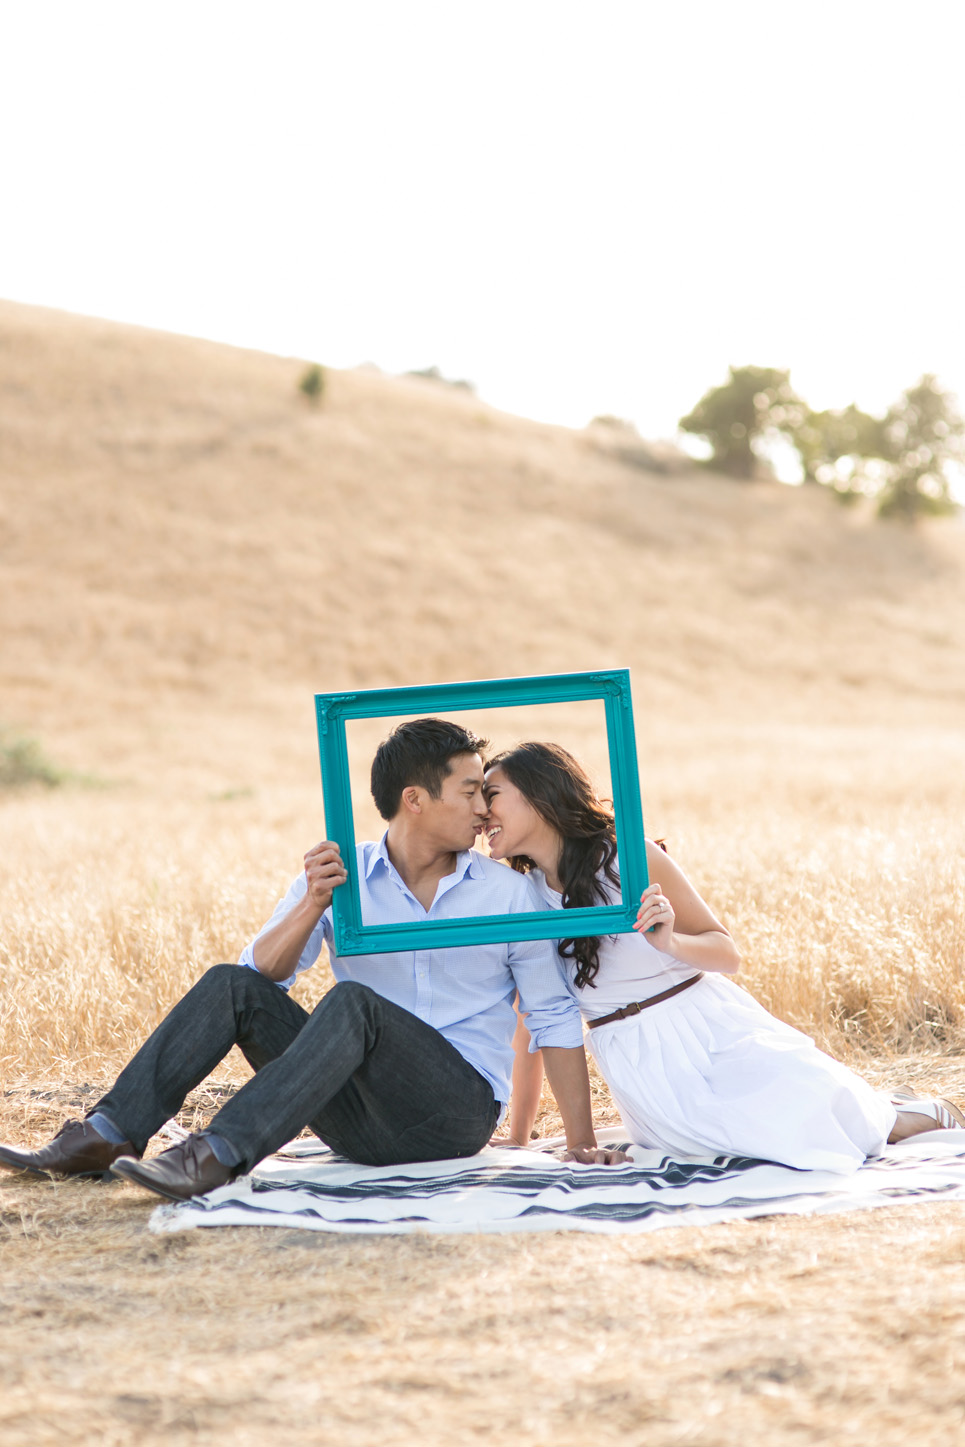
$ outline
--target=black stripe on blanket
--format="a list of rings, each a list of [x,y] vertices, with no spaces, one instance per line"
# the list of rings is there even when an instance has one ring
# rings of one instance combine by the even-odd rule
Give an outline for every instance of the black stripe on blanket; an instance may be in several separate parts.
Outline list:
[[[402,1166],[398,1175],[383,1175],[342,1185],[322,1185],[309,1180],[298,1180],[297,1189],[324,1200],[405,1199],[424,1199],[451,1194],[456,1186],[461,1192],[483,1187],[490,1190],[503,1190],[514,1196],[535,1196],[548,1188],[576,1195],[613,1188],[614,1175],[612,1167],[582,1168],[579,1173],[565,1174],[552,1170],[487,1167],[426,1180],[407,1176]],[[652,1190],[685,1188],[699,1182],[718,1181],[767,1163],[756,1159],[720,1156],[712,1162],[681,1163],[665,1158],[657,1169],[621,1168],[619,1179],[621,1186],[644,1185]],[[250,1178],[249,1189],[256,1195],[291,1190],[296,1183],[255,1178]],[[340,1158],[332,1157],[340,1164],[350,1164]]]

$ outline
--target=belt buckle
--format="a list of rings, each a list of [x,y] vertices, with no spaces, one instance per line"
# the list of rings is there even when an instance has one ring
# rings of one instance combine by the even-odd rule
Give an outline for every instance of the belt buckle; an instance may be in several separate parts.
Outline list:
[[[639,1002],[633,1002],[624,1008],[627,1015],[634,1016],[642,1011],[643,1005]]]

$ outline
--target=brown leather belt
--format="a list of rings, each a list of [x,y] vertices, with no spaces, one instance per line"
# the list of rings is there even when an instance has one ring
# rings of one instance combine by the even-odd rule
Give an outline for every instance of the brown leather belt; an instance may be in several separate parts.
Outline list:
[[[588,1027],[592,1029],[612,1022],[639,1014],[642,1010],[668,999],[692,986],[703,977],[703,971],[657,995],[646,1000],[629,1004],[606,1016],[587,1021]]]

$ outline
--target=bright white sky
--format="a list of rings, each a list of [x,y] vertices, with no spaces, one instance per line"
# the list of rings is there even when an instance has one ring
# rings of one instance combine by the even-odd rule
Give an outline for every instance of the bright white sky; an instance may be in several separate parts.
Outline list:
[[[958,0],[728,0],[583,0],[53,0],[0,0],[0,296],[310,358],[341,368],[372,360],[391,372],[434,364],[507,411],[579,426],[603,411],[633,418],[648,437],[673,436],[677,420],[734,362],[791,367],[793,383],[815,407],[858,403],[878,411],[928,369],[965,399],[963,188],[965,8]]]

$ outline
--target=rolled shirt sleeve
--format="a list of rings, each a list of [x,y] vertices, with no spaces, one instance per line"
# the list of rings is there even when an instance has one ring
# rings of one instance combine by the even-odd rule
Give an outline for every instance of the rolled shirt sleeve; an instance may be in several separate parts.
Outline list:
[[[526,1014],[526,1025],[531,1037],[530,1052],[545,1047],[580,1048],[583,1043],[583,1031],[579,1008],[567,987],[564,975],[565,963],[559,956],[553,940],[511,943],[508,947],[510,967],[518,990],[520,1011]],[[519,874],[521,887],[518,905],[514,904],[507,912],[542,911],[548,907],[528,879]]]

